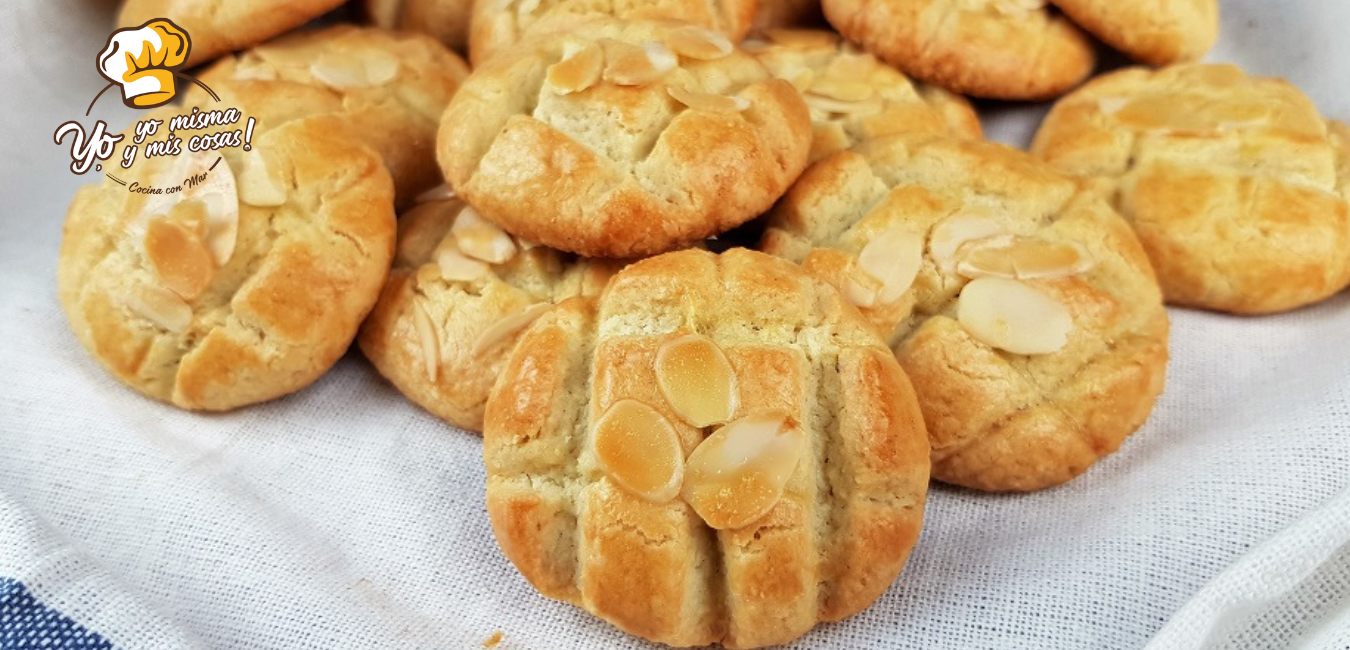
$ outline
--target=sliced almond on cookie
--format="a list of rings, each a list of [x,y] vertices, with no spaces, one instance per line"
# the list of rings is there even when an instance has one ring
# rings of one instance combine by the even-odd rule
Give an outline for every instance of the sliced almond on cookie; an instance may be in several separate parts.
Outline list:
[[[688,25],[674,30],[667,38],[665,43],[672,51],[681,56],[699,60],[716,60],[730,55],[735,48],[729,39],[719,33],[694,25]]]
[[[666,91],[673,98],[690,109],[729,114],[737,113],[747,110],[751,104],[749,99],[738,96],[729,96],[717,95],[688,90],[677,86],[669,86]]]
[[[973,337],[992,347],[1016,354],[1027,355],[1050,354],[1063,349],[1073,328],[1073,320],[1067,309],[1052,297],[1020,281],[996,277],[984,277],[971,281],[961,292],[958,303],[958,321]]]
[[[807,92],[814,95],[851,103],[865,101],[872,98],[875,94],[875,88],[870,84],[839,77],[828,76],[816,79],[809,87]]]
[[[435,257],[442,279],[451,282],[473,282],[487,276],[491,271],[491,267],[485,262],[465,256],[460,250],[454,237],[446,237],[437,248],[435,252]]]
[[[957,270],[963,277],[974,278],[990,276],[1023,279],[1042,279],[1066,277],[1086,272],[1092,268],[1093,261],[1082,246],[1072,242],[1053,242],[1038,238],[1004,235],[968,243],[960,249]]]
[[[1003,235],[1007,231],[999,222],[988,216],[970,212],[963,212],[947,218],[935,225],[930,234],[929,241],[929,251],[940,272],[949,275],[956,271],[958,260],[958,252],[965,244]]]
[[[378,50],[371,49],[358,52],[347,50],[337,50],[324,53],[310,66],[310,73],[318,80],[332,88],[341,90],[381,86],[392,80],[397,74],[399,67],[399,60],[391,54]]]
[[[614,482],[627,491],[646,500],[657,503],[667,502],[679,495],[684,475],[684,456],[679,438],[668,420],[652,407],[634,399],[622,399],[612,404],[595,422],[591,440],[597,463]]]
[[[738,406],[738,390],[735,372],[722,350],[709,338],[695,333],[666,341],[658,350],[655,361],[655,373],[659,388],[670,406],[681,419],[692,426],[700,428],[729,421]]]
[[[237,179],[238,183],[239,200],[248,205],[259,207],[273,207],[285,205],[288,193],[286,185],[273,175],[260,152],[256,149],[243,154],[241,171]]]
[[[215,268],[211,252],[202,240],[198,230],[202,217],[173,219],[168,217],[150,219],[147,225],[143,244],[149,266],[162,285],[185,300],[194,300],[205,292],[215,275]],[[180,203],[181,208],[174,211],[179,214],[188,213],[204,214],[205,210],[198,201]]]
[[[622,86],[641,86],[653,83],[678,66],[678,58],[662,43],[650,41],[640,46],[625,42],[611,39],[602,39],[598,42],[603,49],[605,66],[602,76],[605,81]]]
[[[802,98],[809,108],[829,114],[854,115],[875,113],[880,111],[884,105],[874,97],[868,100],[860,101],[844,101],[807,92]]]
[[[419,344],[428,381],[433,383],[437,381],[440,363],[439,348],[439,341],[434,324],[420,301],[414,300],[412,304],[413,320],[414,329],[417,335]]]
[[[871,238],[859,255],[857,264],[859,269],[875,280],[878,288],[877,299],[881,304],[889,304],[899,300],[913,284],[922,266],[924,242],[922,235],[897,224]]]
[[[460,251],[469,256],[493,264],[502,264],[510,260],[517,253],[517,247],[509,235],[494,224],[481,217],[471,206],[465,206],[459,214],[451,228],[452,233]]]
[[[181,298],[171,291],[154,286],[138,285],[130,288],[120,296],[122,304],[132,312],[150,321],[159,327],[173,333],[181,333],[187,330],[191,324],[193,317],[192,308]]]
[[[589,43],[584,47],[549,67],[547,73],[547,81],[557,94],[564,95],[583,91],[591,87],[600,80],[604,64],[604,52],[597,43]]]
[[[533,323],[546,313],[553,305],[549,303],[537,303],[529,306],[520,311],[500,319],[483,331],[477,338],[471,351],[472,356],[478,356],[499,343],[510,338]]]
[[[806,435],[794,418],[779,412],[766,412],[743,417],[724,426],[705,439],[687,459],[682,494],[684,499],[710,527],[721,530],[741,528],[751,524],[765,515],[778,503],[805,450]]]

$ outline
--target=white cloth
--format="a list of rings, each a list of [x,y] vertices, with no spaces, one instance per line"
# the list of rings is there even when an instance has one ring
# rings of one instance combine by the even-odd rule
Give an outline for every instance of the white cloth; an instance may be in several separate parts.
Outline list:
[[[108,588],[106,600],[62,611],[124,648],[184,647],[193,639],[210,648],[473,648],[500,629],[510,649],[648,648],[584,613],[538,596],[498,552],[485,516],[479,439],[446,427],[405,401],[354,354],[315,385],[291,398],[225,415],[192,415],[143,399],[108,376],[73,340],[55,298],[55,266],[64,210],[80,179],[69,172],[67,151],[50,140],[60,122],[80,118],[92,95],[105,85],[92,63],[111,26],[111,1],[10,0],[0,4],[0,108],[7,127],[0,134],[0,346],[0,504],[0,574],[21,556],[11,541],[41,520],[51,552],[72,555]],[[818,629],[796,646],[803,648],[1066,649],[1161,648],[1346,648],[1350,622],[1350,294],[1280,317],[1245,319],[1174,310],[1173,362],[1165,395],[1147,426],[1090,473],[1062,488],[1025,496],[991,496],[935,486],[922,538],[905,573],[875,606],[851,620]],[[1350,2],[1226,0],[1223,43],[1213,58],[1288,77],[1306,88],[1329,115],[1350,119]],[[988,107],[994,136],[1023,142],[1034,125],[1034,110]],[[119,130],[134,114],[105,97],[94,112]]]

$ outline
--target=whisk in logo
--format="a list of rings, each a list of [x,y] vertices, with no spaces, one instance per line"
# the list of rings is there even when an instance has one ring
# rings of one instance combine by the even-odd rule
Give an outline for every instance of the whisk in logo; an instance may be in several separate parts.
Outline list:
[[[221,98],[203,82],[179,71],[188,61],[193,44],[188,32],[168,18],[155,18],[138,27],[113,31],[95,58],[96,69],[109,83],[94,97],[84,115],[88,117],[100,98],[111,89],[118,86],[123,104],[132,109],[149,109],[164,106],[179,96],[185,82],[198,86],[218,104]],[[121,148],[119,167],[129,170],[138,159],[201,153],[236,147],[249,151],[256,123],[255,118],[243,116],[237,108],[229,107],[207,110],[195,106],[167,119],[147,119],[136,122],[133,139]],[[126,135],[109,135],[106,121],[97,120],[88,132],[79,121],[72,120],[59,125],[53,137],[58,146],[70,138],[71,172],[81,176],[91,169],[103,171],[103,162],[111,158]],[[154,194],[173,193],[201,182],[221,159],[217,156],[209,168],[191,174],[176,186],[150,188],[134,183],[129,185],[109,172],[109,178],[134,192]],[[207,131],[180,138],[180,132]],[[165,137],[159,139],[161,127],[165,127]],[[231,125],[241,125],[239,129],[229,130]]]

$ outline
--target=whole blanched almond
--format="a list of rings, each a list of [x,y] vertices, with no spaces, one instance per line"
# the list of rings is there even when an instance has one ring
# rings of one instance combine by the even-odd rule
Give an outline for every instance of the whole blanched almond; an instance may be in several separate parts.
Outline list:
[[[204,219],[200,217],[189,217],[176,220],[166,216],[152,219],[147,223],[144,241],[144,248],[150,268],[163,286],[185,300],[195,300],[207,289],[215,275],[215,268],[211,252],[202,240],[197,229]],[[198,201],[184,202],[179,213],[196,213],[204,216],[205,210]]]
[[[913,284],[922,266],[924,245],[924,239],[922,235],[902,225],[895,225],[872,237],[860,253],[858,259],[858,268],[877,281],[879,288],[877,298],[881,304],[891,304],[900,299]]]
[[[751,104],[750,100],[745,97],[717,95],[692,91],[676,86],[670,86],[666,89],[669,95],[690,109],[730,114],[737,113],[747,110]]]
[[[696,333],[666,341],[658,350],[655,361],[655,373],[659,388],[670,406],[681,419],[692,426],[700,428],[727,422],[734,414],[738,405],[738,390],[735,372],[723,351],[710,339]]]
[[[1021,281],[997,277],[984,277],[972,281],[963,289],[958,302],[958,320],[973,337],[992,347],[1016,354],[1027,355],[1051,354],[1063,349],[1073,328],[1073,320],[1066,308],[1053,298]]]
[[[548,68],[547,82],[557,94],[564,95],[583,91],[591,87],[600,80],[604,65],[604,52],[597,43],[590,43]]]
[[[990,276],[1028,280],[1066,277],[1086,272],[1092,268],[1093,260],[1082,246],[1072,242],[1054,242],[1039,238],[1004,235],[968,243],[960,249],[957,270],[961,275],[971,278]]]
[[[929,239],[929,252],[940,272],[949,275],[955,273],[958,262],[958,252],[965,244],[995,237],[1005,234],[1006,230],[1000,223],[991,217],[975,213],[962,212],[945,219],[932,228]]]
[[[595,422],[591,440],[597,463],[614,482],[627,491],[646,500],[658,503],[667,502],[679,495],[684,473],[684,458],[680,441],[669,421],[651,406],[632,399],[622,399],[612,404]]]
[[[447,183],[429,189],[414,199],[416,204],[445,202],[456,198],[457,194],[453,188]]]
[[[478,356],[499,343],[513,336],[537,320],[553,306],[549,303],[537,303],[529,306],[520,311],[500,319],[483,331],[476,340],[471,355]]]
[[[517,248],[510,236],[499,227],[483,218],[479,213],[470,206],[466,206],[460,212],[451,228],[452,233],[460,251],[466,255],[491,264],[503,264],[516,255]]]
[[[716,60],[730,55],[734,49],[733,43],[724,36],[693,24],[675,29],[666,40],[666,45],[678,55],[699,60]]]
[[[741,528],[751,524],[765,515],[778,503],[805,450],[807,437],[794,419],[781,412],[765,412],[747,416],[727,424],[706,438],[687,459],[682,494],[684,499],[710,527],[721,530]]]

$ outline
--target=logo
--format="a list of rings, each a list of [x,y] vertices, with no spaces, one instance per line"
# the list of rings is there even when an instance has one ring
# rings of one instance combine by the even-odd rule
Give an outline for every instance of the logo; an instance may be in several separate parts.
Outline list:
[[[176,193],[200,183],[220,161],[220,156],[209,154],[222,149],[239,147],[249,152],[257,120],[232,107],[192,106],[175,115],[140,120],[135,125],[133,138],[121,146],[119,167],[130,170],[138,159],[185,156],[178,164],[170,166],[174,174],[184,173],[183,179],[164,179],[153,188],[125,182],[108,172],[108,177],[133,192],[159,194]],[[97,72],[109,82],[92,100],[85,112],[87,118],[100,98],[115,86],[119,87],[123,104],[132,109],[151,109],[164,106],[178,98],[186,83],[198,85],[217,105],[221,98],[201,81],[180,71],[187,61],[193,45],[189,33],[168,18],[155,18],[138,27],[113,31],[95,58]],[[106,121],[97,120],[89,132],[80,122],[72,120],[59,125],[53,137],[59,147],[69,138],[71,142],[71,172],[80,176],[92,169],[103,171],[103,162],[112,158],[127,136],[123,134],[109,135]],[[210,167],[194,168],[202,161],[208,162]]]
[[[171,102],[177,95],[175,78],[179,68],[185,64],[191,49],[191,40],[187,32],[168,19],[154,19],[139,27],[114,31],[110,36],[105,47],[98,55],[97,66],[99,73],[113,85],[120,85],[124,104],[131,108],[152,108]]]

